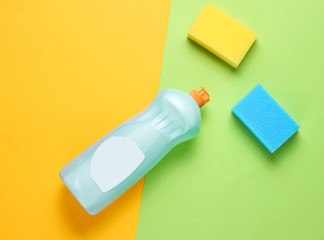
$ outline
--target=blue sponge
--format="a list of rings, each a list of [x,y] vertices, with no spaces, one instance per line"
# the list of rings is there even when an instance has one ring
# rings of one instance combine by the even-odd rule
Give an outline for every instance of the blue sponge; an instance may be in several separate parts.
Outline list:
[[[275,151],[296,132],[300,127],[288,114],[270,95],[259,83],[255,88],[250,91],[243,99],[232,108],[232,111],[236,116],[253,134],[264,146],[271,154]]]

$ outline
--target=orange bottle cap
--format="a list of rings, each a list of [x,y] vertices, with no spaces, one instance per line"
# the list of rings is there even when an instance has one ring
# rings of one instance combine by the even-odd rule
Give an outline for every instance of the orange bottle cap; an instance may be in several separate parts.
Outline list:
[[[206,90],[202,87],[200,91],[193,90],[189,93],[197,103],[199,106],[200,107],[201,107],[210,100],[209,95]]]

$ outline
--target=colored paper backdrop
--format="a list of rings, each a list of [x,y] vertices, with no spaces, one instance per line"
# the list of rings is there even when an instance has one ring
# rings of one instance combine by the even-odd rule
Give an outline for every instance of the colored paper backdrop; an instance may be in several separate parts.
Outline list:
[[[0,2],[0,178],[1,193],[0,206],[0,239],[100,239],[129,240],[135,237],[143,183],[143,179],[119,199],[98,215],[89,216],[66,189],[58,174],[62,167],[92,143],[120,124],[146,107],[157,93],[170,5],[170,1],[150,1],[146,0],[130,1],[87,1],[57,0],[53,1],[31,0],[27,1],[4,0]]]
[[[137,234],[137,240],[200,239],[249,240],[253,239],[272,240],[285,240],[324,239],[323,223],[324,219],[324,195],[323,126],[324,118],[323,111],[324,73],[323,62],[324,50],[322,46],[324,41],[324,6],[321,0],[300,1],[286,0],[261,1],[257,0],[215,0],[211,2],[258,33],[258,39],[236,71],[212,54],[186,38],[186,33],[206,3],[206,1],[187,0],[173,0],[172,3],[160,83],[160,88],[174,88],[186,91],[204,86],[211,96],[211,100],[202,110],[202,125],[200,133],[195,139],[177,146],[146,176]],[[257,84],[261,83],[280,104],[301,126],[301,130],[272,156],[231,113],[231,108]]]

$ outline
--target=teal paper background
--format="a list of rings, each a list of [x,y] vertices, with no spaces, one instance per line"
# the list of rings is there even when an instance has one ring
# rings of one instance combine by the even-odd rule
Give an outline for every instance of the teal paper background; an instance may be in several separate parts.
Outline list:
[[[202,126],[198,137],[175,148],[146,176],[136,240],[196,239],[247,240],[287,240],[324,239],[324,162],[323,99],[324,53],[323,49],[324,37],[324,3],[319,0],[298,1],[286,0],[261,1],[253,0],[230,0],[210,1],[215,5],[258,33],[258,38],[239,67],[235,70],[218,58],[193,42],[186,38],[186,33],[206,3],[206,1],[182,0],[173,0],[172,3],[159,89],[172,88],[188,91],[203,85],[210,94],[211,100],[202,110]],[[261,84],[296,121],[302,129],[271,156],[268,152],[231,112],[231,108],[257,84]]]

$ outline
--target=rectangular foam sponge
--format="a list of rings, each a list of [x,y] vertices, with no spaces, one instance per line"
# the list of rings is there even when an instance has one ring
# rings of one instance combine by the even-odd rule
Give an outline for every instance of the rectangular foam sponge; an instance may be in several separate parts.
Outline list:
[[[208,2],[189,30],[187,34],[189,38],[208,50],[235,68],[239,65],[249,49],[256,39],[257,35],[251,30],[227,14],[210,3]]]
[[[275,151],[296,132],[297,132],[300,127],[288,114],[271,96],[259,83],[255,88],[248,93],[245,97],[232,108],[232,111],[236,116],[253,134],[264,146],[271,154]]]

